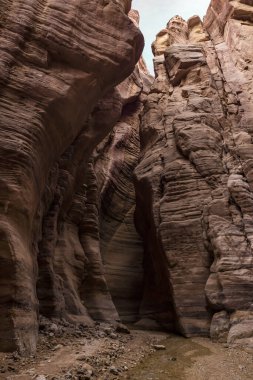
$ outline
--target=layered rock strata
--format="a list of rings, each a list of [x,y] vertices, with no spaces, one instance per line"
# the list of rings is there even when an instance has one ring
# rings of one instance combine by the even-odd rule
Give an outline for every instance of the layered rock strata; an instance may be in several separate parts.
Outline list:
[[[186,22],[178,15],[170,21],[166,28],[159,33],[153,45],[156,79],[146,102],[140,130],[141,136],[141,151],[140,162],[135,170],[137,199],[137,225],[144,242],[144,255],[152,264],[152,272],[170,299],[170,309],[178,331],[187,336],[207,334],[230,343],[252,343],[253,331],[252,315],[253,311],[253,272],[252,227],[253,216],[252,161],[253,148],[252,139],[252,122],[253,108],[252,104],[253,56],[252,46],[253,36],[253,2],[247,1],[212,0],[203,25],[199,17],[195,16]],[[151,292],[146,299],[150,301]]]
[[[175,16],[158,35],[153,45],[156,78],[154,82],[140,57],[143,46],[143,38],[138,28],[138,12],[130,12],[131,0],[90,0],[68,4],[57,0],[33,1],[0,0],[1,129],[0,192],[0,350],[18,350],[31,353],[36,349],[39,315],[89,325],[95,320],[138,322],[143,326],[157,321],[161,326],[187,336],[206,335],[218,340],[253,345],[253,266],[252,243],[253,197],[252,142],[253,8],[252,1],[212,0],[203,24],[197,15],[187,21]]]
[[[139,306],[142,298],[143,278],[143,242],[136,230],[134,221],[135,203],[136,196],[133,181],[133,173],[139,159],[140,147],[139,129],[141,112],[143,107],[143,102],[152,83],[153,79],[147,70],[144,61],[141,59],[130,77],[117,87],[124,104],[120,120],[116,123],[112,131],[108,136],[94,151],[90,163],[91,174],[87,181],[87,195],[86,205],[91,205],[94,211],[87,223],[88,231],[92,232],[90,226],[94,223],[97,232],[96,237],[96,254],[100,261],[100,273],[104,273],[108,289],[119,318],[125,322],[135,322],[139,316]],[[87,289],[87,285],[96,272],[88,270],[88,282],[84,284],[84,298],[87,305],[87,295],[93,305],[99,293],[99,282],[91,281],[92,293]],[[97,300],[97,310],[88,309],[95,319],[104,319],[104,315],[96,313],[103,308],[103,302]],[[130,17],[137,16],[131,12]]]
[[[1,39],[0,78],[1,87],[0,100],[1,113],[0,188],[0,232],[1,236],[0,267],[0,350],[18,349],[30,352],[35,350],[38,327],[38,310],[46,316],[65,317],[72,321],[91,323],[91,318],[80,296],[83,281],[86,276],[87,261],[94,248],[92,240],[95,230],[88,239],[83,232],[93,228],[88,219],[93,211],[85,203],[86,198],[85,177],[92,175],[86,168],[90,156],[94,148],[109,132],[121,115],[123,100],[116,86],[132,73],[143,49],[143,38],[139,30],[127,16],[131,4],[129,0],[105,1],[95,0],[68,2],[54,0],[38,1],[24,1],[9,0],[0,2],[1,13],[0,18]],[[107,309],[113,309],[111,317],[117,314],[109,296],[107,296]],[[100,288],[106,288],[103,278],[100,282]],[[94,258],[92,265],[99,267]]]

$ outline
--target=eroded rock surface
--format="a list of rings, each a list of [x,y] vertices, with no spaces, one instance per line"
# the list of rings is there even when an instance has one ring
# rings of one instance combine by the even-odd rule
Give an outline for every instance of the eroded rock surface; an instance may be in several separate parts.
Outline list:
[[[18,349],[22,352],[33,352],[36,348],[39,314],[50,319],[89,326],[96,320],[138,322],[138,326],[153,328],[159,325],[187,336],[206,335],[222,342],[253,345],[253,144],[253,89],[253,1],[212,0],[203,24],[197,15],[186,21],[179,16],[174,17],[157,36],[153,46],[156,79],[154,83],[141,57],[143,38],[138,28],[139,13],[131,10],[131,0],[89,0],[70,3],[55,0],[37,1],[0,0],[0,28],[1,32],[0,153],[0,351]]]
[[[1,50],[0,67],[1,93],[0,97],[1,131],[0,170],[1,175],[0,200],[0,230],[1,238],[0,263],[0,349],[11,350],[17,347],[22,351],[34,351],[36,344],[38,311],[47,316],[62,317],[85,323],[91,323],[91,319],[80,297],[80,291],[85,276],[87,256],[91,255],[90,239],[83,238],[83,230],[87,228],[87,218],[84,186],[88,159],[96,145],[105,137],[120,117],[123,104],[118,90],[113,88],[131,74],[141,54],[143,46],[143,36],[127,15],[132,1],[107,1],[95,0],[68,2],[55,0],[37,1],[1,0],[0,5]],[[100,287],[105,288],[102,279]],[[112,307],[108,299],[108,308]]]
[[[114,303],[121,319],[125,322],[135,322],[139,316],[139,308],[142,297],[143,287],[143,242],[135,227],[134,219],[136,195],[133,180],[134,170],[138,163],[140,152],[140,136],[139,132],[140,116],[143,106],[143,102],[154,79],[148,73],[144,62],[141,59],[132,75],[117,88],[124,100],[124,105],[122,115],[110,134],[95,150],[93,154],[93,168],[96,180],[97,202],[99,213],[98,225],[100,244],[100,251],[108,287]]]
[[[171,302],[167,299],[167,310],[171,311],[177,330],[187,336],[210,333],[210,325],[212,336],[223,341],[252,344],[253,278],[252,223],[253,219],[252,166],[252,122],[253,108],[252,104],[253,58],[252,44],[253,40],[253,3],[249,1],[212,0],[203,25],[199,17],[194,16],[187,22],[178,16],[172,19],[164,30],[159,33],[153,45],[156,79],[146,102],[141,125],[141,159],[135,171],[137,198],[137,226],[144,241],[144,255],[152,268],[152,280],[157,276],[156,287],[165,294],[167,289]]]

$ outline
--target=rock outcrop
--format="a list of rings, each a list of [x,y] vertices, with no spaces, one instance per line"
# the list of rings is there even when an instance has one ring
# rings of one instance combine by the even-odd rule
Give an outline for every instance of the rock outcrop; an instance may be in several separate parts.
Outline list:
[[[171,313],[175,328],[186,336],[210,334],[217,339],[231,343],[252,343],[253,335],[253,252],[252,237],[253,215],[252,160],[253,148],[252,139],[253,31],[253,2],[247,1],[212,0],[203,23],[196,15],[186,22],[179,16],[174,17],[158,35],[153,45],[156,79],[146,102],[141,125],[141,149],[140,162],[135,170],[137,199],[137,226],[144,241],[144,256],[149,263],[150,277],[156,279],[156,295],[160,292],[167,294],[167,311]],[[149,302],[153,293],[147,290]]]
[[[35,351],[40,313],[45,318],[60,319],[89,326],[94,320],[131,322],[154,327],[154,323],[187,336],[204,335],[233,344],[253,344],[253,108],[252,104],[253,64],[253,1],[212,0],[203,24],[197,15],[186,21],[176,15],[157,36],[153,48],[156,79],[150,76],[142,59],[143,37],[138,28],[139,14],[131,9],[131,0],[89,0],[70,3],[55,0],[37,1],[0,0],[0,28],[1,32],[0,153],[0,351],[19,349],[22,353]]]
[[[87,261],[93,254],[95,229],[89,238],[83,233],[92,228],[89,218],[97,216],[92,204],[86,205],[85,177],[93,175],[87,168],[92,151],[110,131],[120,117],[124,102],[116,86],[132,73],[143,49],[143,36],[127,15],[131,5],[129,0],[106,1],[98,0],[67,2],[54,0],[38,1],[24,1],[9,0],[0,2],[1,56],[0,62],[1,74],[0,115],[1,131],[0,170],[1,175],[0,198],[0,230],[1,238],[0,261],[0,350],[18,349],[30,352],[35,350],[38,327],[38,309],[44,316],[65,317],[72,321],[91,323],[91,319],[80,296],[83,281],[86,276]],[[99,264],[95,256],[91,263],[99,273]],[[106,287],[103,279],[98,279],[101,290]],[[108,309],[114,309],[110,297],[107,299]]]

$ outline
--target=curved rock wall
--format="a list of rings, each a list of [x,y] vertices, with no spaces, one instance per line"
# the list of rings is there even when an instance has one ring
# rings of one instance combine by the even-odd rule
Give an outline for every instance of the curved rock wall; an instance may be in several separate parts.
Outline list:
[[[22,351],[33,351],[36,347],[38,303],[36,288],[37,281],[40,310],[44,315],[61,316],[87,323],[91,320],[78,294],[84,275],[85,260],[84,248],[89,242],[80,239],[80,230],[88,222],[82,218],[85,205],[85,192],[82,186],[88,159],[93,149],[108,133],[120,116],[122,108],[122,99],[114,87],[132,73],[143,49],[143,38],[139,30],[126,15],[130,8],[131,1],[112,1],[90,0],[71,2],[55,0],[32,1],[2,0],[0,4],[1,14],[0,20],[1,36],[0,83],[1,131],[0,170],[1,174],[0,201],[0,230],[1,238],[0,261],[0,349],[7,350],[18,348]]]
[[[134,221],[135,203],[136,196],[133,180],[133,172],[138,163],[140,151],[140,138],[139,134],[140,116],[143,106],[143,102],[154,79],[148,73],[144,62],[140,60],[133,74],[125,81],[117,87],[125,103],[120,121],[114,127],[112,132],[96,149],[94,153],[94,169],[96,174],[99,198],[98,204],[99,210],[99,226],[101,255],[108,287],[114,303],[121,319],[126,322],[135,322],[139,316],[139,310],[143,289],[143,242],[136,230]],[[131,17],[137,15],[130,13]]]
[[[143,326],[154,326],[153,320],[170,330],[177,331],[187,336],[207,335],[222,341],[253,344],[253,266],[252,257],[253,183],[252,156],[253,110],[252,106],[253,40],[253,1],[212,0],[203,24],[197,15],[186,21],[176,15],[158,35],[153,45],[156,77],[154,82],[140,56],[143,48],[143,38],[138,28],[139,14],[131,10],[131,0],[89,0],[66,3],[59,0],[28,1],[0,0],[1,58],[0,91],[0,159],[0,350],[34,351],[36,347],[39,314],[49,318],[62,318],[74,323],[91,324],[96,320],[138,322]]]

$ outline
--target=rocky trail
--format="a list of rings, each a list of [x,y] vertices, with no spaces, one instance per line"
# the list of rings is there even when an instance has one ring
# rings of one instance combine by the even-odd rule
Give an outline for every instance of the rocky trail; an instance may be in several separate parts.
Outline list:
[[[66,323],[57,324],[44,320],[40,326],[39,348],[37,354],[26,358],[20,356],[16,353],[8,354],[1,354],[0,361],[0,379],[11,380],[86,380],[90,379],[99,380],[130,379],[163,380],[167,379],[190,380],[228,380],[248,380],[253,378],[253,367],[252,352],[229,347],[227,345],[214,343],[207,339],[203,338],[186,339],[182,337],[157,331],[131,330],[131,333],[124,325],[97,324],[94,328],[74,327],[70,326]]]

